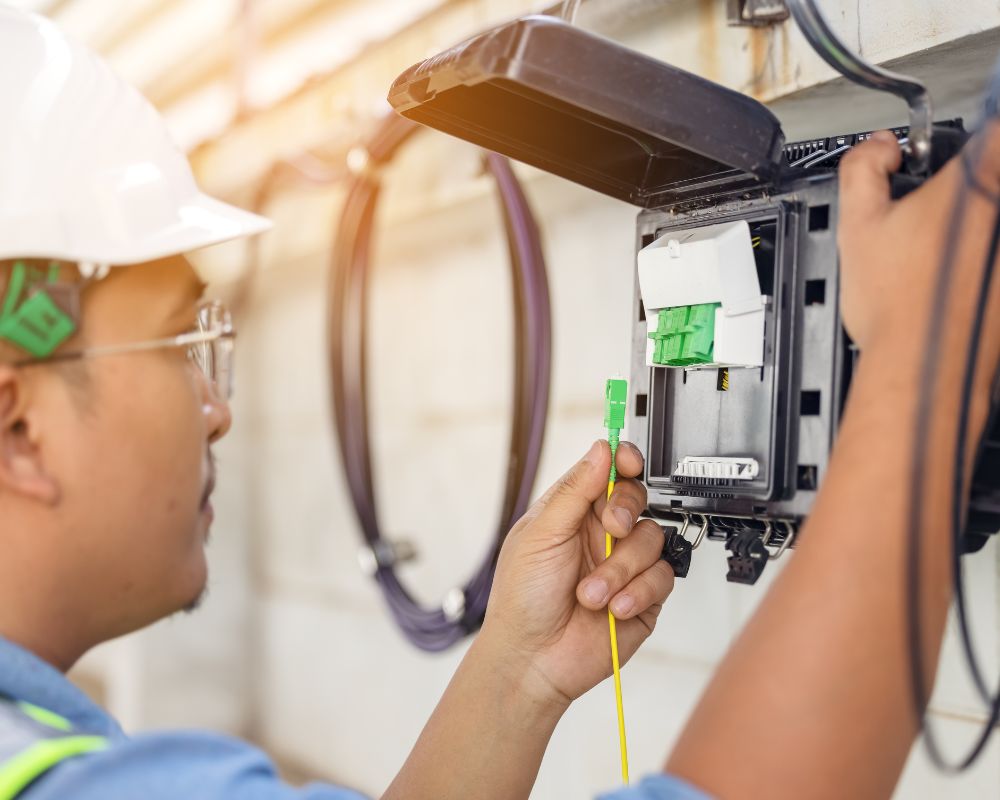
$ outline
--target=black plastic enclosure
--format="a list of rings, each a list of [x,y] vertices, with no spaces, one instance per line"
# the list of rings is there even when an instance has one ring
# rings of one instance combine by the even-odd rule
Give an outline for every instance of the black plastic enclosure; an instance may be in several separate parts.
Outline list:
[[[551,17],[530,16],[493,29],[407,70],[393,83],[388,100],[400,114],[640,207],[657,207],[669,202],[690,183],[702,183],[711,176],[731,176],[734,170],[762,181],[773,181],[782,165],[784,137],[778,119],[758,101]]]
[[[800,173],[796,178],[733,196],[719,196],[707,205],[698,201],[643,211],[637,220],[636,251],[665,235],[739,219],[764,236],[772,249],[766,261],[757,259],[761,287],[766,296],[764,367],[728,370],[725,391],[715,369],[647,367],[645,359],[647,324],[638,285],[635,290],[628,432],[645,453],[649,513],[667,520],[680,513],[708,520],[708,536],[724,538],[729,531],[754,524],[775,526],[773,543],[784,538],[784,524],[797,525],[809,512],[826,469],[851,371],[852,353],[840,323],[837,303],[839,283],[835,230],[837,215],[835,175]],[[679,480],[671,473],[678,460],[685,455],[753,457],[760,465],[760,475],[752,481]]]
[[[637,222],[636,253],[666,233],[743,219],[773,248],[771,265],[757,263],[762,295],[767,298],[763,368],[729,370],[725,382],[715,369],[649,367],[646,360],[647,320],[637,284],[634,307],[628,433],[646,455],[647,512],[656,517],[694,522],[706,536],[732,542],[739,534],[759,534],[767,546],[781,546],[809,513],[826,470],[856,358],[839,317],[839,261],[835,234],[839,208],[836,175],[840,154],[869,136],[867,132],[837,135],[786,146],[779,121],[759,102],[551,17],[532,16],[500,26],[408,69],[393,84],[388,99],[404,116],[642,208]],[[1000,411],[980,449],[963,550],[977,550],[1000,521]],[[675,469],[679,457],[754,457],[761,469],[752,481],[681,478]],[[960,134],[960,120],[946,125]]]

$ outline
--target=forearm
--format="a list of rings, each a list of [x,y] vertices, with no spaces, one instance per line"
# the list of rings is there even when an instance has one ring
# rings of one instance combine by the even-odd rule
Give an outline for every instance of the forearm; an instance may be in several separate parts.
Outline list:
[[[548,698],[531,668],[512,659],[509,653],[501,651],[485,632],[473,644],[417,742],[405,765],[384,795],[382,800],[514,800],[528,797],[549,740],[566,706],[562,701]]]
[[[863,356],[823,488],[796,553],[719,670],[668,763],[668,769],[723,797],[886,797],[890,795],[918,727],[911,694],[905,620],[905,571],[907,508],[921,358],[921,332],[912,331]],[[949,373],[935,401],[928,460],[940,474],[921,498],[926,543],[922,551],[924,602],[921,620],[928,670],[935,666],[950,595],[949,504],[961,358],[951,358],[942,368]],[[979,380],[971,438],[978,437],[985,415],[986,381]],[[952,325],[943,353],[963,353],[966,340]],[[719,770],[719,753],[726,753],[726,767]],[[728,769],[736,758],[741,768]]]

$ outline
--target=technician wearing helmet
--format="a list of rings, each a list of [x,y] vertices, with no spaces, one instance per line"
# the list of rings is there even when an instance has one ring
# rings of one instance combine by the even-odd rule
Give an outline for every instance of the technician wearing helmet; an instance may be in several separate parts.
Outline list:
[[[62,675],[88,648],[194,604],[206,586],[205,537],[212,518],[210,445],[227,432],[231,329],[225,309],[202,305],[203,285],[180,253],[265,229],[265,221],[202,196],[152,108],[99,60],[40,18],[0,7],[0,613],[0,800],[94,799],[352,798],[353,792],[316,784],[297,791],[280,783],[264,754],[236,740],[204,732],[126,736],[114,720],[71,685]],[[904,494],[920,343],[944,228],[935,210],[947,206],[960,179],[954,164],[900,204],[888,200],[888,176],[900,163],[895,141],[878,138],[849,157],[843,169],[843,316],[864,352],[829,472],[798,552],[709,688],[668,765],[677,778],[658,776],[608,797],[668,800],[706,797],[699,788],[725,798],[883,798],[891,792],[916,731],[905,685],[902,592]],[[608,675],[606,604],[616,613],[622,654],[628,658],[650,632],[673,580],[659,558],[663,534],[651,521],[634,523],[646,500],[638,482],[624,479],[605,509],[609,450],[598,442],[512,531],[501,555],[487,620],[387,797],[409,800],[508,800],[528,795],[550,735],[568,704]],[[979,195],[970,202],[956,293],[971,309],[972,270],[984,251],[993,205]],[[935,586],[924,620],[929,659],[936,653],[948,598],[947,541],[929,543],[927,580]],[[994,295],[974,403],[975,433],[981,428],[1000,345]],[[948,423],[956,417],[957,379],[940,396],[930,456],[947,464]],[[992,134],[979,180],[994,195],[1000,187],[1000,136]],[[924,513],[946,531],[948,480],[924,497]],[[639,475],[641,456],[628,444],[618,451],[620,475]],[[969,331],[955,324],[942,352],[962,352]],[[604,527],[622,540],[609,561],[602,561]]]
[[[354,793],[323,785],[297,791],[280,783],[265,755],[241,742],[213,734],[173,733],[127,737],[113,719],[70,684],[62,674],[89,648],[195,604],[206,586],[205,541],[212,518],[213,471],[210,448],[231,426],[228,404],[232,329],[225,309],[202,301],[203,285],[181,253],[266,229],[267,221],[204,196],[152,107],[93,54],[63,37],[50,21],[0,6],[0,438],[0,800],[67,798],[346,798]],[[611,458],[606,444],[598,442],[513,532],[500,567],[489,621],[464,662],[395,793],[415,797],[477,796],[507,798],[527,795],[549,736],[567,703],[607,676],[607,616],[580,606],[573,595],[581,578],[594,573],[582,590],[594,609],[612,601],[624,621],[618,629],[623,656],[631,655],[650,631],[673,582],[670,569],[658,558],[664,536],[652,521],[634,525],[646,498],[637,481],[623,480],[607,508],[601,499]],[[612,560],[599,566],[604,525],[624,540]],[[617,458],[623,476],[636,476],[641,466],[637,450],[625,445]]]

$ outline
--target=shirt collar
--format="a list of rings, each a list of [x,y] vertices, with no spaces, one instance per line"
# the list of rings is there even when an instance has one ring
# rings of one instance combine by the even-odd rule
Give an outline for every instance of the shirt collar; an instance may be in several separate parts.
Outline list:
[[[0,693],[15,700],[31,703],[65,717],[80,731],[116,738],[124,736],[119,724],[105,711],[92,701],[60,672],[32,653],[0,636]]]

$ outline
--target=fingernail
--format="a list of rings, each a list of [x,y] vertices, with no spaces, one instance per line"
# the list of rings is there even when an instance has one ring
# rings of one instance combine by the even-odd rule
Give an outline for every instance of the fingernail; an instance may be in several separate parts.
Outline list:
[[[583,593],[587,600],[594,605],[602,605],[606,600],[609,590],[607,583],[601,579],[592,579],[585,583]]]
[[[622,527],[623,531],[628,532],[631,530],[632,524],[632,515],[628,510],[622,507],[618,507],[613,510],[613,515]]]
[[[612,605],[612,610],[616,617],[620,617],[628,614],[633,608],[635,604],[634,599],[629,595],[626,594],[616,597]]]
[[[596,466],[600,466],[603,460],[603,442],[599,440],[594,442],[592,446],[585,457],[585,461],[586,461]]]
[[[881,130],[873,133],[871,138],[881,141],[895,143],[898,141],[895,135],[889,131],[885,130]]]

